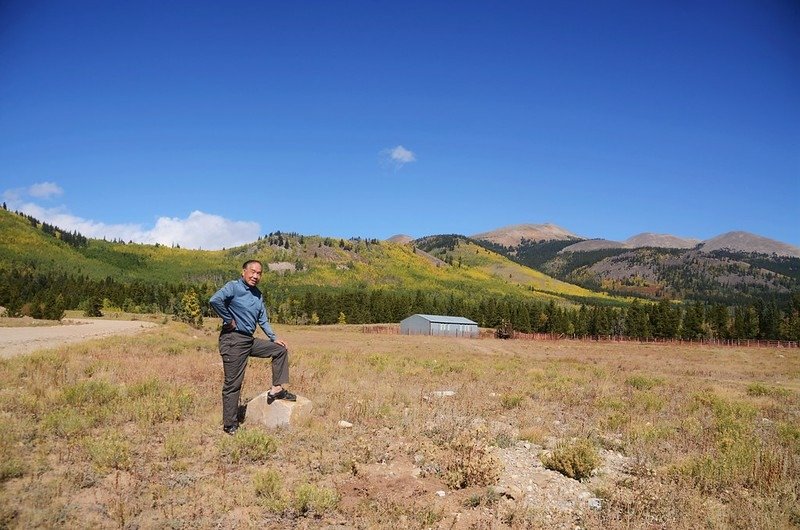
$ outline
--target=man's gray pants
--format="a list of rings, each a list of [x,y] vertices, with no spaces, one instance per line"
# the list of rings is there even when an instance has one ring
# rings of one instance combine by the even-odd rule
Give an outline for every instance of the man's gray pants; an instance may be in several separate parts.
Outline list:
[[[238,425],[237,417],[241,390],[247,364],[249,357],[272,358],[272,386],[287,384],[289,380],[288,351],[285,347],[271,341],[250,336],[236,332],[227,332],[221,334],[219,338],[219,350],[222,358],[224,371],[224,382],[222,390],[223,420],[223,426],[228,427]]]

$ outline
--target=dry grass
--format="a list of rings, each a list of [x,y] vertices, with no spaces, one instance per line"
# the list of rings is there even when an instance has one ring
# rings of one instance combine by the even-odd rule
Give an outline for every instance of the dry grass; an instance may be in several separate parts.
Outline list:
[[[499,465],[492,451],[522,441],[555,447],[574,439],[587,440],[593,447],[618,450],[636,462],[628,475],[596,492],[603,500],[603,509],[574,514],[568,524],[594,528],[784,528],[800,524],[800,358],[795,350],[454,339],[392,335],[363,335],[354,327],[279,327],[279,335],[289,342],[292,354],[292,390],[315,401],[312,420],[289,431],[268,432],[248,424],[234,437],[223,435],[220,425],[221,366],[211,322],[203,332],[173,322],[139,336],[100,340],[0,361],[0,527],[101,527],[186,528],[287,526],[313,528],[337,523],[358,527],[469,528],[545,526],[543,515],[499,499],[491,490]],[[255,359],[248,369],[244,392],[248,399],[268,388],[270,363]],[[438,390],[455,390],[454,397],[432,397]],[[355,424],[350,430],[337,427],[339,419]]]

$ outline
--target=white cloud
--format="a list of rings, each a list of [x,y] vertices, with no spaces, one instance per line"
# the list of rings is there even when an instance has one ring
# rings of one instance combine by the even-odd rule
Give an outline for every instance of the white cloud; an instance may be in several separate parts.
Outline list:
[[[260,232],[260,227],[258,223],[246,221],[233,221],[217,215],[209,214],[199,211],[193,211],[186,219],[163,217],[158,219],[154,228],[148,232],[149,242],[170,245],[177,242],[181,247],[192,248],[216,249],[235,246],[255,241],[258,237]]]
[[[85,219],[71,214],[63,207],[47,208],[30,202],[16,205],[12,209],[18,210],[26,214],[70,232],[76,231],[87,237],[92,238],[120,239],[126,241],[145,242],[147,231],[137,224],[108,224]]]
[[[396,170],[398,170],[408,163],[415,162],[416,160],[416,154],[405,148],[401,144],[395,147],[381,151],[381,158],[384,164],[392,166]]]
[[[63,194],[63,188],[52,182],[43,182],[39,183],[33,184],[27,191],[30,196],[42,199],[50,198],[55,196],[59,196]]]
[[[148,244],[179,245],[183,248],[190,248],[212,250],[237,246],[257,240],[260,233],[260,226],[257,222],[231,220],[217,215],[196,211],[191,212],[187,218],[167,217],[159,217],[151,229],[136,223],[110,224],[82,218],[72,214],[63,206],[48,208],[32,202],[23,200],[23,195],[32,195],[33,186],[26,190],[16,189],[3,191],[3,197],[9,202],[8,209],[17,210],[70,232],[75,231],[89,238],[129,241]],[[55,189],[62,190],[57,185],[50,189],[51,194]]]

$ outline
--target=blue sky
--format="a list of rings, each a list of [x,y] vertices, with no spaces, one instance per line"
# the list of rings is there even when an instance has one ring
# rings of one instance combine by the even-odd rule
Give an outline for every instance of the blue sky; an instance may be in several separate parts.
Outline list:
[[[108,2],[12,0],[0,3],[0,190],[7,205],[86,235],[212,249],[243,243],[277,230],[341,237],[477,233],[513,224],[551,222],[584,236],[623,239],[645,231],[705,239],[740,229],[800,246],[800,4],[792,0],[547,2],[203,2]]]

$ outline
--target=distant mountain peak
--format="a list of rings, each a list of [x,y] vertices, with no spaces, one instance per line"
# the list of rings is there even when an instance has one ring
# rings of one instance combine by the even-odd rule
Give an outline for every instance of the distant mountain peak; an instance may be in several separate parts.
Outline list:
[[[491,231],[481,233],[469,236],[474,239],[490,241],[508,247],[514,247],[519,245],[523,239],[536,242],[539,241],[560,240],[581,239],[581,237],[563,228],[551,223],[545,223],[543,224],[520,224],[507,226]]]
[[[705,241],[701,245],[700,250],[706,252],[711,252],[715,250],[726,250],[750,253],[758,253],[770,255],[774,254],[782,256],[800,257],[800,247],[793,246],[785,243],[762,236],[743,231],[728,232]]]
[[[398,234],[390,237],[386,240],[389,242],[401,244],[405,244],[410,242],[414,240],[412,237],[404,234]]]
[[[690,249],[697,246],[702,240],[691,238],[684,238],[667,234],[659,234],[648,232],[644,232],[628,238],[624,243],[632,248],[649,247],[666,248]]]
[[[573,252],[585,252],[597,250],[612,249],[622,249],[633,248],[626,242],[622,242],[603,239],[593,239],[589,240],[584,240],[568,246],[559,251],[559,254]]]

